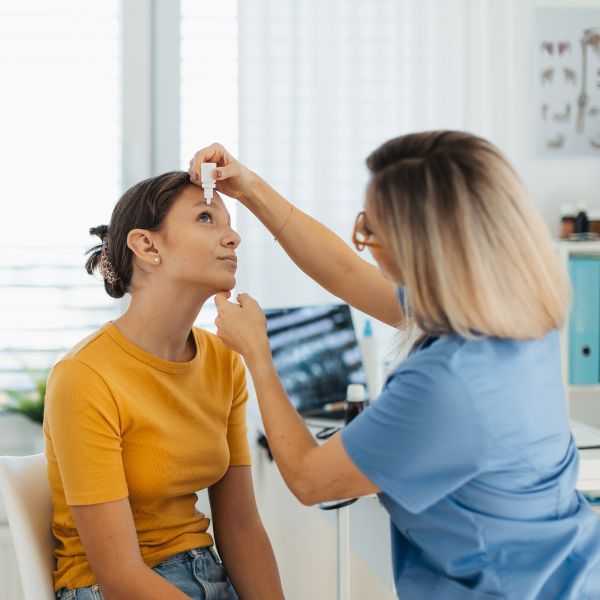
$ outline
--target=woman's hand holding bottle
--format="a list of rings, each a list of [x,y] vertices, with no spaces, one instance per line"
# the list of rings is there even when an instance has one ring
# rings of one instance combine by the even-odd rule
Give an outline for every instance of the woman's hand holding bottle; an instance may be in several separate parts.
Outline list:
[[[213,162],[218,165],[213,174],[216,181],[216,189],[226,195],[239,200],[243,202],[245,198],[250,192],[252,185],[259,180],[258,176],[233,157],[221,144],[215,143],[198,151],[190,161],[189,174],[193,183],[201,186],[201,163]]]

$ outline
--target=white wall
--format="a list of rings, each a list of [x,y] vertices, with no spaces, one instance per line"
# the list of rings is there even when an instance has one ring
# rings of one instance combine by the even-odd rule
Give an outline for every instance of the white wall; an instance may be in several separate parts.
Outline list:
[[[556,159],[536,157],[532,115],[533,95],[533,13],[537,7],[600,8],[600,0],[470,0],[468,29],[470,49],[467,58],[467,79],[468,83],[467,106],[467,128],[491,140],[505,152],[524,180],[553,234],[557,234],[560,203],[569,203],[586,202],[589,208],[600,208],[600,160],[591,158]]]
[[[395,97],[402,109],[395,111],[381,99],[380,108],[387,120],[386,138],[410,130],[458,126],[489,139],[503,150],[523,178],[553,235],[557,234],[560,203],[586,202],[589,208],[600,207],[600,165],[596,158],[566,159],[538,158],[534,154],[533,107],[533,12],[536,7],[600,7],[600,0],[453,0],[452,4],[427,2],[411,4],[415,12],[401,13],[390,7],[390,13],[397,23],[394,30],[380,28],[380,36],[405,37],[404,21],[408,14],[413,21],[410,42],[398,42],[394,47],[412,66],[409,74],[399,66],[394,70],[401,90]],[[240,23],[240,49],[267,48],[253,63],[245,51],[241,57],[241,80],[240,151],[242,158],[298,205],[349,240],[352,217],[362,202],[362,184],[356,185],[358,173],[363,174],[366,152],[358,135],[353,138],[352,166],[347,166],[348,149],[335,146],[336,134],[342,124],[332,122],[337,118],[330,106],[330,119],[319,124],[320,137],[313,135],[312,151],[322,159],[314,168],[301,170],[293,160],[287,161],[285,169],[273,165],[283,157],[273,152],[272,141],[282,137],[281,126],[273,126],[275,117],[264,116],[259,99],[275,104],[271,112],[289,114],[289,130],[286,143],[293,149],[296,145],[296,129],[316,127],[311,119],[295,129],[290,123],[303,121],[294,103],[302,101],[293,95],[283,107],[273,103],[281,87],[281,61],[274,63],[269,51],[277,42],[264,41],[270,30],[261,24],[266,18],[281,19],[290,27],[287,16],[274,16],[267,11],[261,18],[259,26]],[[299,304],[330,301],[331,297],[300,273],[279,247],[247,211],[240,209],[239,224],[243,242],[240,250],[244,266],[239,285],[267,305]],[[317,105],[327,104],[327,99],[335,96],[337,88],[330,81],[325,89],[320,78],[313,74]],[[292,51],[287,71],[304,68]],[[358,120],[369,120],[358,99],[354,109]],[[333,173],[336,181],[352,183],[351,189],[331,182]],[[384,57],[385,41],[376,41],[379,49]],[[357,49],[357,54],[370,48],[370,41]],[[304,69],[301,81],[313,82]],[[385,83],[393,75],[382,70]],[[313,34],[317,43],[323,43],[317,32]],[[355,89],[362,89],[358,74]],[[435,34],[435,45],[430,39]]]
[[[387,5],[394,27],[379,27],[377,40],[357,36],[357,57],[364,51],[367,67],[371,49],[376,48],[381,60],[392,61],[399,52],[403,59],[380,75],[386,85],[396,75],[395,107],[375,96],[369,102],[377,102],[386,124],[373,121],[373,130],[387,137],[424,128],[460,127],[489,139],[503,150],[524,180],[553,235],[557,234],[560,203],[586,202],[589,208],[600,207],[600,165],[597,159],[544,159],[535,157],[533,122],[533,14],[536,7],[600,7],[600,0],[467,0],[411,2]],[[339,74],[324,84],[325,75],[316,72],[324,66],[313,60],[314,74],[307,71],[295,52],[280,52],[289,63],[271,58],[280,41],[271,38],[280,26],[298,34],[286,36],[289,44],[307,34],[299,25],[297,31],[283,6],[276,15],[266,9],[258,17],[253,12],[267,2],[241,6],[240,25],[240,102],[240,156],[295,203],[349,241],[352,218],[362,203],[364,156],[378,144],[355,135],[342,148],[335,145],[342,122],[328,103],[346,83]],[[255,296],[265,306],[330,302],[336,300],[300,272],[252,215],[242,208],[239,215],[239,228],[242,235],[240,289]],[[320,162],[313,168],[298,169],[299,160],[288,160],[273,148],[274,140],[285,138],[291,158],[303,155],[303,129],[311,130],[311,150]],[[328,13],[332,35],[323,41],[319,27],[307,18],[314,30],[311,51],[320,56],[319,43],[329,50],[325,72],[336,72],[334,57],[344,53],[329,49],[336,37],[337,19]],[[286,96],[285,77],[298,71],[302,89],[312,86],[316,95],[310,119],[299,109],[308,101],[302,96]],[[360,99],[352,106],[358,122],[369,124],[369,111],[363,112]],[[375,333],[389,346],[392,337],[391,330],[378,326]],[[365,92],[358,73],[362,72],[359,60],[356,69],[356,89]],[[313,123],[322,107],[330,118]],[[400,40],[387,50],[385,36]],[[276,119],[287,116],[286,125],[273,125]],[[274,20],[271,28],[265,25],[266,18]],[[377,92],[377,84],[368,84],[372,91]],[[338,72],[346,64],[340,59]],[[282,90],[287,103],[280,102]]]

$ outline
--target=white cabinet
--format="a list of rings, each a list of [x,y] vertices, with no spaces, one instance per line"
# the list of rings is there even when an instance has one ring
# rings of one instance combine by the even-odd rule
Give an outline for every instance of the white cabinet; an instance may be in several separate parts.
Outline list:
[[[285,595],[287,600],[335,600],[337,596],[337,520],[335,511],[323,511],[316,507],[304,507],[288,490],[275,464],[269,461],[265,451],[252,444],[253,448],[253,478],[258,507],[277,559]],[[375,496],[362,499],[350,507],[349,521],[350,553],[350,589],[349,600],[394,600],[389,517]],[[249,438],[251,442],[256,439],[252,432]]]

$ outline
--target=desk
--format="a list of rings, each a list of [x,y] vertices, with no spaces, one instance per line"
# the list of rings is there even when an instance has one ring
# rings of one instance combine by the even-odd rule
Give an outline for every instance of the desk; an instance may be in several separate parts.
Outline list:
[[[600,493],[600,449],[579,450],[580,460],[580,469],[577,484],[577,488],[583,492],[591,492],[596,491]]]

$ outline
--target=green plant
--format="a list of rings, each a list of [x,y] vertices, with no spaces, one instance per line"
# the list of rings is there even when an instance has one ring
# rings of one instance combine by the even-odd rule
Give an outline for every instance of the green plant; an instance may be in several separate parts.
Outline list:
[[[25,366],[22,368],[28,374],[33,386],[30,390],[19,390],[5,389],[4,392],[8,399],[5,408],[8,411],[22,414],[35,422],[42,424],[43,418],[47,379],[51,369],[32,369]]]

